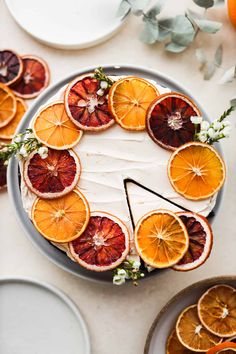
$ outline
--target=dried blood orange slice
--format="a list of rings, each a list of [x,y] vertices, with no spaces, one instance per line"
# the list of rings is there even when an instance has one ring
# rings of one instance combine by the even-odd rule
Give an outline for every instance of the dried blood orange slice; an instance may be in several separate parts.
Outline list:
[[[100,81],[92,77],[92,73],[78,77],[68,85],[65,94],[65,104],[66,110],[68,115],[75,124],[80,128],[84,130],[95,131],[105,130],[113,124],[114,124],[114,120],[111,115],[108,109],[107,92],[105,92],[102,96],[97,94],[97,92],[100,88]]]
[[[215,335],[210,332],[204,327],[200,321],[198,316],[197,305],[191,305],[184,310],[179,316],[176,325],[176,332],[179,340],[183,346],[195,352],[205,352],[222,341],[222,338]]]
[[[36,116],[33,122],[33,129],[34,133],[38,140],[47,146],[58,150],[71,148],[77,145],[82,136],[82,131],[71,121],[66,112],[65,107],[63,102],[55,102],[48,105],[41,110]]]
[[[236,343],[228,342],[224,342],[212,348],[208,351],[207,350],[207,354],[234,354],[236,351]]]
[[[109,92],[108,98],[109,102],[109,108],[113,116],[118,124],[123,128],[129,130],[144,130],[145,126],[146,116],[148,108],[154,99],[159,96],[159,92],[155,86],[148,81],[144,79],[136,77],[126,77],[119,80],[114,84],[112,86]]]
[[[90,214],[89,205],[86,199],[79,190],[73,190],[72,192],[59,198],[49,200],[38,198],[35,201],[32,208],[31,217],[35,227],[41,234],[45,238],[53,242],[62,243],[70,242],[80,236],[86,228],[88,223]]]
[[[187,231],[182,221],[175,213],[165,210],[159,209],[150,212],[142,217],[138,222],[135,228],[135,244],[140,257],[149,265],[155,268],[163,268],[170,267],[179,262],[186,252],[188,248],[189,241]]]
[[[23,63],[19,55],[18,55],[14,52],[11,50],[4,50],[0,51],[0,82],[6,84],[6,85],[10,85],[14,83],[21,77],[23,70]]]
[[[48,65],[45,61],[38,57],[29,55],[24,55],[26,56],[22,56],[23,66],[23,72],[21,77],[19,81],[12,86],[15,94],[20,97],[26,99],[31,99],[37,96],[48,86],[50,77]]]
[[[114,216],[108,213],[97,211],[91,213],[90,219],[87,227],[83,234],[69,244],[70,250],[73,257],[80,265],[90,270],[99,272],[106,271],[113,269],[123,262],[127,255],[129,250],[129,233],[127,228],[121,220]]]
[[[42,198],[48,199],[57,198],[67,194],[74,189],[79,180],[81,168],[79,159],[73,150],[65,150],[61,151],[50,149],[48,151],[48,155],[44,160],[37,152],[33,152],[29,157],[24,164],[24,180],[30,190],[37,195]]]
[[[212,248],[213,240],[213,236],[211,227],[209,223],[206,218],[202,216],[195,213],[189,212],[178,212],[177,214],[180,218],[184,224],[187,230],[189,238],[189,245],[188,250],[181,260],[177,264],[173,266],[173,269],[179,271],[188,271],[199,267],[206,261],[210,254]]]
[[[166,354],[190,354],[194,353],[194,352],[184,347],[179,340],[177,334],[175,328],[170,335],[167,342],[166,350]]]
[[[3,160],[1,158],[0,161],[0,189],[4,188],[5,186],[6,188],[7,182],[7,176],[6,178],[7,170],[7,166],[5,165]]]
[[[198,303],[198,311],[199,317],[203,325],[211,332],[221,337],[230,337],[236,335],[236,289],[228,285],[218,285],[210,288],[207,292],[203,294]]]
[[[148,133],[155,143],[169,150],[174,150],[184,144],[194,140],[195,130],[195,125],[190,121],[191,116],[201,116],[201,113],[193,101],[188,97],[180,93],[174,92],[164,94],[157,98],[155,100],[150,106],[148,111],[146,123]]]
[[[207,144],[196,142],[192,142],[179,147],[172,155],[168,164],[168,175],[171,183],[176,192],[188,199],[195,200],[202,200],[210,197],[220,190],[223,185],[225,178],[225,166],[223,160],[215,149],[211,146]]]
[[[12,120],[16,113],[17,107],[16,99],[15,97],[9,88],[5,85],[0,83],[0,128],[5,126]]]
[[[23,117],[27,109],[27,105],[26,104],[22,99],[18,98],[17,97],[16,102],[17,106],[15,115],[14,116],[12,120],[5,126],[1,128],[0,129],[0,139],[9,140],[10,140],[14,137],[16,129],[17,129],[18,125]]]

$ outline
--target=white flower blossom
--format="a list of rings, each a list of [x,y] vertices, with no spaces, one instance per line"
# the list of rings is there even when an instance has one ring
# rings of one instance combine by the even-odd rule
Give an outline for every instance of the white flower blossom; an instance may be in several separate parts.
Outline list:
[[[120,277],[117,273],[115,276],[114,274],[113,280],[113,284],[117,285],[121,285],[125,283],[125,279],[124,277]]]
[[[122,277],[126,278],[127,277],[127,273],[125,269],[118,269],[117,271],[117,275],[119,275],[122,279]]]
[[[46,159],[48,156],[48,148],[43,146],[39,148],[37,152],[38,152],[38,153],[42,159]]]
[[[28,133],[24,135],[24,141],[25,141],[29,139],[34,139],[35,137],[33,133]]]
[[[196,125],[197,124],[201,124],[202,120],[202,117],[198,116],[191,116],[190,119],[192,123]]]
[[[19,154],[23,157],[27,157],[28,155],[28,153],[25,147],[23,146],[22,146],[19,151]]]
[[[224,121],[223,123],[222,121],[222,126],[225,127],[230,126],[231,128],[231,124],[232,125],[230,121]]]
[[[20,135],[16,135],[14,139],[15,144],[16,143],[20,143],[22,141],[22,137]]]
[[[220,122],[216,120],[216,122],[215,120],[212,124],[213,129],[216,130],[220,130],[223,126],[224,125]]]
[[[200,143],[201,142],[206,142],[208,138],[207,136],[207,132],[203,132],[201,131],[198,136],[199,136]]]
[[[104,91],[101,89],[100,89],[97,91],[97,95],[102,96],[104,95]]]
[[[1,150],[1,152],[6,152],[4,153],[8,152],[8,148],[7,147],[3,147]]]
[[[101,89],[105,90],[106,89],[108,88],[108,83],[105,81],[101,81],[100,84]]]
[[[226,126],[221,132],[224,136],[225,137],[229,137],[231,130],[231,126]]]
[[[207,132],[210,138],[212,139],[217,138],[218,134],[219,136],[218,132],[216,132],[213,128],[209,128],[208,132]]]
[[[209,129],[210,125],[208,121],[202,121],[201,126],[201,130],[203,131],[207,131]]]
[[[5,166],[8,166],[9,162],[8,160],[5,160],[4,163]]]

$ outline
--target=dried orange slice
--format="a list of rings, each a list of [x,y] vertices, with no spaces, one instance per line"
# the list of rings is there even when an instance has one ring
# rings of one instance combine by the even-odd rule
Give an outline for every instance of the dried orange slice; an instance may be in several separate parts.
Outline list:
[[[37,198],[34,203],[32,208],[31,217],[35,227],[40,232],[42,236],[51,241],[61,243],[69,242],[80,236],[86,228],[89,221],[90,212],[89,205],[86,199],[79,190],[74,190],[68,194],[57,199],[46,200],[46,199]]]
[[[70,119],[67,114],[63,102],[55,102],[48,105],[41,110],[36,116],[33,122],[33,129],[34,133],[38,140],[47,146],[54,149],[61,150],[71,148],[77,145],[82,136],[82,131],[77,127],[74,124]]]
[[[212,348],[208,351],[207,350],[207,354],[232,354],[236,352],[236,343],[228,342],[224,342]]]
[[[187,231],[181,219],[174,213],[167,210],[159,209],[150,212],[142,217],[138,222],[135,228],[135,242],[137,250],[141,258],[149,265],[155,268],[165,268],[170,267],[179,262],[186,252],[189,244],[189,240]]]
[[[170,335],[167,342],[166,350],[166,354],[193,354],[194,352],[184,347],[179,340],[175,329],[174,329]]]
[[[228,285],[216,285],[203,294],[198,303],[198,311],[199,317],[203,325],[211,332],[221,337],[230,337],[236,335],[236,289]]]
[[[168,175],[171,183],[176,192],[188,199],[197,200],[205,199],[213,195],[221,189],[225,179],[225,166],[223,160],[215,149],[210,145],[198,142],[192,142],[179,147],[172,155],[168,164]]]
[[[12,120],[16,113],[17,107],[16,99],[11,90],[5,85],[0,83],[0,128],[5,126]]]
[[[15,133],[16,130],[19,124],[27,109],[27,105],[26,104],[22,99],[18,98],[16,98],[16,103],[17,105],[16,112],[12,120],[5,126],[1,128],[0,129],[0,138],[6,140],[10,140],[14,137]]]
[[[0,53],[0,82],[6,84],[6,85],[10,85],[14,83],[19,80],[22,74],[23,70],[23,64],[22,60],[19,55],[18,55],[14,52],[11,50],[1,50]]]
[[[113,84],[109,92],[108,99],[109,105],[109,109],[112,114],[114,118],[121,127],[128,130],[144,130],[146,126],[146,116],[148,108],[154,99],[159,96],[159,92],[155,86],[148,81],[144,79],[136,77],[126,77],[119,80]]]
[[[198,316],[197,305],[191,305],[184,310],[180,315],[177,321],[176,326],[176,332],[179,340],[184,346],[190,350],[197,352],[205,352],[222,341],[223,339],[213,334],[203,327],[202,323],[200,321]]]
[[[236,5],[235,0],[227,0],[226,3],[227,5],[229,18],[233,26],[236,28]]]

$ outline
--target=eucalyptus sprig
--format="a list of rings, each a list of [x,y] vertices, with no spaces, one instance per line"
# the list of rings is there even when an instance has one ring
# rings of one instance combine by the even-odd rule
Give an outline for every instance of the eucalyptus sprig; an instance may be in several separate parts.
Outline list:
[[[145,275],[140,269],[141,264],[139,259],[137,260],[132,259],[131,255],[130,258],[128,258],[118,267],[114,270],[113,281],[113,283],[117,285],[121,285],[125,283],[126,279],[130,279],[132,280],[134,285],[138,286],[138,279],[143,278]]]

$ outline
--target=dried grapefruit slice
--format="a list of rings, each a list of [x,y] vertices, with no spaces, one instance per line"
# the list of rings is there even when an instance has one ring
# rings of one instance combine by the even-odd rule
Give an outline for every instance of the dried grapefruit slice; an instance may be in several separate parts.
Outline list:
[[[194,352],[184,347],[179,340],[177,334],[175,328],[170,335],[167,342],[166,350],[166,354],[190,354],[194,353]]]
[[[123,222],[116,217],[108,213],[97,211],[91,213],[90,219],[87,227],[83,234],[69,244],[70,250],[73,257],[80,265],[90,270],[99,272],[106,271],[113,269],[123,262],[129,251],[129,231]]]
[[[7,183],[7,176],[6,178],[7,171],[7,167],[8,166],[4,165],[4,161],[1,158],[0,161],[0,190],[5,187],[6,187]]]
[[[73,150],[65,150],[61,151],[50,149],[48,151],[48,155],[44,160],[37,152],[33,152],[29,157],[24,164],[24,180],[30,190],[38,196],[42,198],[49,199],[57,198],[67,194],[74,189],[79,180],[81,169],[79,158]]]
[[[47,146],[58,150],[71,148],[77,145],[82,136],[82,131],[78,129],[70,119],[66,112],[65,107],[63,102],[55,102],[50,104],[45,107],[38,113],[33,122],[33,129],[34,133],[38,140]]]
[[[203,327],[200,321],[198,316],[197,305],[192,305],[188,307],[180,314],[176,324],[176,331],[179,341],[187,348],[195,352],[205,352],[222,341],[223,339],[213,334]]]
[[[6,140],[10,140],[14,137],[16,129],[17,129],[18,125],[19,124],[27,109],[27,105],[26,104],[22,99],[18,98],[16,100],[17,109],[16,107],[16,112],[12,120],[5,126],[1,128],[0,129],[0,138]]]
[[[210,254],[212,248],[213,240],[213,236],[211,227],[209,223],[206,218],[202,216],[195,213],[189,212],[178,212],[177,214],[180,218],[184,224],[187,230],[189,238],[189,245],[188,250],[181,260],[177,264],[173,266],[173,269],[179,271],[187,271],[195,269],[202,265],[206,261]]]
[[[59,198],[49,200],[38,198],[35,201],[32,208],[32,215],[31,217],[35,227],[41,234],[45,238],[53,242],[62,243],[70,242],[80,236],[86,228],[88,223],[90,214],[89,205],[86,199],[80,191],[74,190],[68,194]]]
[[[16,113],[17,107],[16,99],[15,97],[9,88],[5,85],[0,83],[0,128],[5,126],[12,120]]]
[[[23,63],[19,55],[18,55],[14,52],[11,50],[3,50],[1,51],[0,52],[0,82],[7,85],[10,85],[14,83],[21,77],[23,70]]]
[[[203,325],[211,332],[221,337],[230,337],[236,335],[236,289],[228,285],[217,285],[210,288],[207,292],[203,294],[198,303],[198,311],[199,317]]]
[[[168,164],[168,175],[171,183],[176,192],[188,199],[197,200],[205,199],[210,197],[220,190],[225,180],[225,166],[223,160],[215,149],[211,146],[207,144],[196,142],[192,142],[179,147],[172,155]]]
[[[174,213],[167,210],[159,209],[150,212],[142,217],[138,222],[135,228],[135,244],[140,257],[149,265],[155,268],[165,268],[170,267],[179,262],[186,252],[188,248],[189,243],[187,230],[179,217]]]
[[[113,84],[109,92],[108,98],[109,104],[109,109],[117,123],[123,128],[129,130],[144,130],[146,126],[145,124],[147,111],[149,106],[156,97],[159,96],[159,92],[155,86],[148,81],[144,79],[136,77],[126,77],[119,80]]]
[[[101,97],[97,92],[100,88],[100,81],[94,78],[91,73],[83,76],[78,77],[68,85],[65,94],[65,104],[66,110],[68,115],[75,124],[80,128],[84,130],[95,131],[105,130],[114,124],[114,120],[111,115],[108,109],[107,92],[105,92]]]
[[[212,348],[208,351],[207,350],[207,354],[232,354],[236,352],[236,343],[228,342],[224,342]]]
[[[12,90],[13,88],[15,94],[20,97],[26,99],[31,99],[36,97],[48,86],[50,77],[49,70],[47,63],[42,59],[35,56],[30,55],[22,56],[23,66],[23,73],[19,81],[12,86]]]

